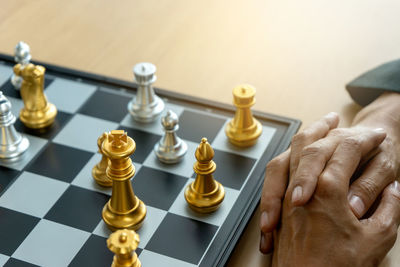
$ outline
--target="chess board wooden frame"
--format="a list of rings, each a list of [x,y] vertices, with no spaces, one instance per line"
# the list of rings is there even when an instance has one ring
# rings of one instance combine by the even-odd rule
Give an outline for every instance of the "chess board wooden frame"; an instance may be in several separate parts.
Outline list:
[[[256,179],[249,179],[246,185],[239,194],[242,201],[235,202],[235,209],[230,212],[224,223],[202,260],[200,266],[224,266],[258,204],[260,199],[266,163],[274,157],[284,151],[289,145],[292,137],[300,127],[301,123],[299,120],[256,111],[253,111],[254,116],[264,125],[274,127],[276,131],[270,143],[260,159],[261,164],[258,164],[253,171],[252,177],[259,177]],[[46,73],[65,78],[78,78],[86,83],[106,85],[117,90],[126,90],[134,92],[138,89],[135,83],[76,70],[36,61],[32,61],[36,64],[40,64],[46,67]],[[215,101],[197,98],[158,88],[155,88],[156,93],[162,98],[166,98],[172,103],[194,107],[198,109],[213,113],[221,114],[232,117],[235,111],[233,106],[219,103]],[[14,63],[13,57],[5,54],[0,54],[0,60],[9,63]]]

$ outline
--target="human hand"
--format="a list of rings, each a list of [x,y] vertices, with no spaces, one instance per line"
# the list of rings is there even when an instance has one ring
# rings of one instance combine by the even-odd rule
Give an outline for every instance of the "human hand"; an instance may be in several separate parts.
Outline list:
[[[281,226],[275,236],[275,246],[273,258],[273,266],[350,266],[354,267],[363,266],[375,266],[381,262],[383,258],[395,242],[400,221],[400,186],[397,180],[385,188],[378,207],[369,219],[359,220],[350,210],[348,202],[348,185],[362,158],[375,149],[383,140],[384,134],[372,131],[362,133],[362,138],[357,139],[353,137],[338,145],[318,179],[316,189],[310,201],[302,207],[294,205],[290,197],[285,197],[282,210]],[[302,171],[301,162],[298,167],[298,172]],[[354,150],[355,145],[360,148]]]
[[[316,125],[328,124],[330,128],[337,127],[324,119],[319,121],[294,137],[291,148],[268,164],[261,201],[261,214],[260,225],[261,231],[260,250],[264,253],[271,252],[273,239],[272,232],[276,227],[280,219],[281,203],[285,195],[289,174],[291,181],[287,191],[293,192],[294,188],[300,185],[301,191],[297,190],[297,196],[291,196],[295,205],[303,205],[309,200],[313,193],[318,179],[318,174],[310,177],[308,169],[303,175],[294,175],[301,157],[307,157],[311,160],[305,161],[312,165],[315,174],[319,168],[322,172],[324,164],[323,158],[319,157],[320,150],[329,150],[324,152],[325,158],[329,156],[337,145],[352,136],[356,136],[359,132],[381,127],[387,131],[388,135],[378,149],[367,155],[363,158],[358,178],[351,186],[348,195],[351,208],[358,219],[363,216],[385,187],[399,175],[400,155],[400,122],[398,114],[400,114],[399,107],[400,94],[384,94],[369,106],[363,109],[356,117],[351,128],[336,129],[329,133],[325,140],[315,144],[309,145],[317,140],[317,136],[323,136],[327,132],[327,127],[316,127]]]

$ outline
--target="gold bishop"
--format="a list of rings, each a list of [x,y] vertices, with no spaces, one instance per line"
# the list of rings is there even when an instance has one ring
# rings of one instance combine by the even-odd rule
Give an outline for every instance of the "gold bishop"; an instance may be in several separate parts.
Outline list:
[[[196,174],[195,181],[188,185],[185,191],[185,198],[188,203],[190,208],[199,213],[208,213],[217,210],[224,199],[225,193],[223,186],[213,178],[213,174],[216,169],[216,163],[212,160],[214,156],[214,151],[206,138],[202,138],[201,142],[197,148],[195,154],[197,161],[193,167]]]

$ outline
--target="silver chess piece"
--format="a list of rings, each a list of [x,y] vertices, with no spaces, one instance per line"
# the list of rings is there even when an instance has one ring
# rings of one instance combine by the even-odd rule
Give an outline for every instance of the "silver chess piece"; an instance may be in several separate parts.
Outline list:
[[[139,63],[134,66],[133,70],[135,79],[135,81],[138,85],[137,93],[135,97],[128,104],[128,110],[135,120],[141,122],[152,122],[160,115],[164,108],[164,103],[154,92],[152,85],[156,80],[156,74],[155,76],[156,68],[154,64],[148,63]]]
[[[187,151],[187,145],[182,139],[177,136],[176,132],[179,128],[179,120],[177,115],[172,111],[168,110],[165,116],[161,118],[161,123],[163,127],[165,132],[163,136],[159,142],[154,146],[154,151],[157,157],[161,162],[169,164],[176,163],[180,161]]]
[[[21,64],[23,67],[30,63],[31,58],[30,49],[29,45],[21,41],[16,45],[16,46],[14,50],[14,59],[17,64]],[[22,82],[22,77],[21,77],[17,75],[13,74],[11,78],[11,82],[16,90],[20,90]]]
[[[17,132],[14,127],[14,124],[16,120],[15,116],[11,113],[11,104],[9,100],[5,97],[0,90],[0,159],[8,159],[15,158],[19,156],[27,150],[29,146],[29,140]]]

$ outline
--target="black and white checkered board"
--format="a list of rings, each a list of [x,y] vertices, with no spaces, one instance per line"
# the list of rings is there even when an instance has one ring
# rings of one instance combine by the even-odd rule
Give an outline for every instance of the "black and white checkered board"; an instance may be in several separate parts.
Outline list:
[[[225,263],[258,202],[266,163],[288,146],[291,137],[299,127],[299,121],[266,114],[255,113],[263,125],[263,133],[256,146],[248,149],[238,149],[228,143],[224,131],[224,126],[234,114],[233,107],[191,98],[160,90],[156,91],[166,101],[166,108],[175,111],[180,118],[180,128],[178,135],[188,143],[188,153],[181,163],[172,166],[159,163],[152,150],[162,133],[160,121],[150,124],[138,124],[131,119],[126,107],[135,92],[135,84],[47,65],[45,92],[49,100],[57,106],[59,112],[55,124],[49,129],[40,133],[26,129],[18,119],[15,128],[26,135],[30,142],[30,148],[20,160],[14,163],[0,162],[0,265],[11,266],[110,266],[113,256],[106,246],[106,240],[110,233],[101,219],[101,210],[110,197],[111,191],[98,186],[91,177],[91,169],[100,159],[97,149],[97,139],[102,132],[114,129],[124,129],[136,141],[137,147],[132,159],[137,170],[132,182],[135,193],[146,204],[148,213],[143,226],[138,232],[141,240],[137,252],[143,266],[219,266]],[[215,151],[216,172],[214,177],[225,186],[226,196],[220,209],[209,215],[196,214],[188,208],[183,195],[184,188],[193,180],[193,167],[195,149],[203,136],[207,137]],[[18,92],[13,89],[10,80],[13,64],[11,56],[0,55],[0,88],[13,104],[13,112],[17,117],[23,105]]]

